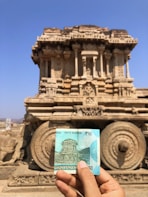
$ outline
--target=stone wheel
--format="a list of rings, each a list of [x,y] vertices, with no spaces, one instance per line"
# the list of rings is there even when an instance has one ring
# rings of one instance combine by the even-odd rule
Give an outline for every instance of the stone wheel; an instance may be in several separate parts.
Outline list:
[[[146,144],[145,139],[142,133],[138,127],[133,124],[129,122],[114,122],[109,125],[102,131],[101,136],[101,159],[107,168],[114,170],[120,169],[121,170],[132,169],[136,169],[140,164],[144,158],[146,150]]]
[[[53,169],[54,161],[54,153],[55,135],[56,129],[55,127],[51,127],[49,122],[45,122],[37,128],[32,138],[31,143],[31,153],[34,160],[39,167],[44,170],[49,171]]]
[[[34,133],[33,137],[32,138],[30,147],[32,156],[36,164],[42,169],[46,171],[51,171],[53,170],[54,162],[54,157],[55,143],[55,139],[56,127],[54,126],[48,121],[39,126]],[[58,125],[57,127],[66,128],[70,128],[71,126],[70,124],[66,123],[62,124],[64,125]]]

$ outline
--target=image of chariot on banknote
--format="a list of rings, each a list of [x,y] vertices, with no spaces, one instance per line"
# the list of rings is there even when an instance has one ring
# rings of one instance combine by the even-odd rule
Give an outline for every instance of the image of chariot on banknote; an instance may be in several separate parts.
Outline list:
[[[64,129],[56,129],[55,151],[54,162],[54,170],[55,174],[58,170],[63,170],[69,172],[67,173],[75,174],[76,172],[76,167],[78,162],[82,160],[86,162],[93,173],[93,174],[98,175],[100,172],[100,133],[99,129],[66,129],[62,128]]]

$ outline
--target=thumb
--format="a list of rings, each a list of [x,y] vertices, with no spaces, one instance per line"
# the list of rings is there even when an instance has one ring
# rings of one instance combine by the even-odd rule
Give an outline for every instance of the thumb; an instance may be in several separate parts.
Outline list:
[[[79,178],[82,183],[84,192],[84,196],[87,197],[101,197],[101,194],[97,184],[96,180],[94,176],[91,172],[87,165],[84,161],[80,161],[78,164],[77,169]]]

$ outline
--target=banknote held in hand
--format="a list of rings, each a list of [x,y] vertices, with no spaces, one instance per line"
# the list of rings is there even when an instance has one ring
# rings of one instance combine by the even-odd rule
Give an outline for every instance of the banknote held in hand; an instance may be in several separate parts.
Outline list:
[[[55,151],[54,162],[54,170],[55,174],[58,170],[63,170],[71,174],[76,174],[76,167],[78,162],[82,160],[85,161],[94,175],[98,175],[100,172],[100,133],[99,129],[69,129],[59,128],[61,129],[56,129]]]

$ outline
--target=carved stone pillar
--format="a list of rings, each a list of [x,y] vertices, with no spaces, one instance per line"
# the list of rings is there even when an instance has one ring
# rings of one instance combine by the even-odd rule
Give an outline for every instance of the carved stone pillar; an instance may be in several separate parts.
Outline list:
[[[93,78],[97,78],[98,76],[96,70],[96,64],[97,56],[93,56]]]
[[[44,78],[44,60],[42,59],[40,59],[40,66],[39,64],[40,70],[40,81],[43,76]]]
[[[105,51],[106,64],[106,73],[107,77],[110,77],[109,65],[109,61],[111,57],[111,54],[108,50],[106,53]]]
[[[53,63],[54,65],[54,60],[52,56],[51,61],[51,78],[54,78],[54,66]]]
[[[82,59],[83,69],[83,73],[82,77],[86,78],[86,56],[83,56]]]
[[[114,62],[113,75],[114,78],[118,78],[118,55],[120,51],[118,50],[120,49],[114,49],[113,52],[114,58]]]
[[[46,58],[45,63],[45,77],[48,77],[48,60]]]
[[[99,47],[100,59],[100,74],[102,78],[103,76],[103,54],[105,47],[104,45],[100,45]]]
[[[74,77],[78,77],[78,50],[80,47],[80,45],[78,44],[73,44],[72,46],[74,51],[75,57],[75,73]]]
[[[78,51],[79,50],[75,49],[75,77],[78,77]]]
[[[126,67],[126,78],[130,78],[129,65],[128,61],[130,58],[130,50],[127,49],[124,51],[125,53]]]

